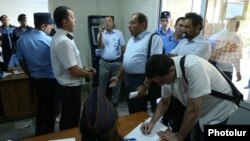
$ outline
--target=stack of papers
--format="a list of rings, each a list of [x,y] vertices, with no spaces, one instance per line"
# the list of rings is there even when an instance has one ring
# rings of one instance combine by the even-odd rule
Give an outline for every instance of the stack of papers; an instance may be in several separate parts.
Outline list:
[[[141,123],[126,136],[125,139],[134,138],[137,140],[135,141],[157,141],[159,138],[157,134],[157,132],[161,131],[165,131],[167,128],[166,126],[159,121],[155,124],[155,125],[152,131],[151,130],[151,134],[147,135],[144,135],[141,130],[140,128],[142,124],[143,123]],[[151,120],[151,117],[150,117],[146,120],[147,122]]]

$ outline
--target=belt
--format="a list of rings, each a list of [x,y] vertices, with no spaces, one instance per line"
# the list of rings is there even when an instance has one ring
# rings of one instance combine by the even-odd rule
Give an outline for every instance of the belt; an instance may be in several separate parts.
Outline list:
[[[99,58],[106,62],[111,63],[118,62],[122,62],[121,58],[120,58],[113,60],[107,60],[101,57]]]

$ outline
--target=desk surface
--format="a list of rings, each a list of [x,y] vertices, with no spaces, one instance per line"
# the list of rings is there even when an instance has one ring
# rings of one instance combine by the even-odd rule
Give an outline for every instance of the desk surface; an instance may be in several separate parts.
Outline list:
[[[118,118],[118,131],[120,135],[124,137],[125,136],[140,123],[144,121],[150,116],[145,112],[139,112],[137,113],[125,116],[123,116]],[[80,141],[81,137],[80,133],[78,128],[74,128],[70,129],[53,133],[40,136],[35,136],[37,137],[28,138],[20,141],[46,141],[55,139],[72,138],[76,138],[76,141]]]

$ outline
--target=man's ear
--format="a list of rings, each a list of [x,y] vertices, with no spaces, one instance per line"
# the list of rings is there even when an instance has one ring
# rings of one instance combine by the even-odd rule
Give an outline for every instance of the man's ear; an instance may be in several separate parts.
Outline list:
[[[63,26],[67,25],[68,21],[65,19],[62,20],[62,24]]]

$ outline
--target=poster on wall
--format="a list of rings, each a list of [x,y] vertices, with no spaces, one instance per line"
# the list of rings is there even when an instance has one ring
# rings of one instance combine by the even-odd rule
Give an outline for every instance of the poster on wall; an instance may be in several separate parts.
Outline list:
[[[98,65],[100,57],[99,56],[100,50],[97,46],[97,37],[99,30],[98,30],[100,25],[104,23],[104,18],[108,15],[91,15],[89,16],[88,17],[88,26],[90,41],[91,49],[92,63],[93,67],[97,70],[97,73],[94,78],[93,85],[94,86],[98,86],[98,72],[99,65]]]

